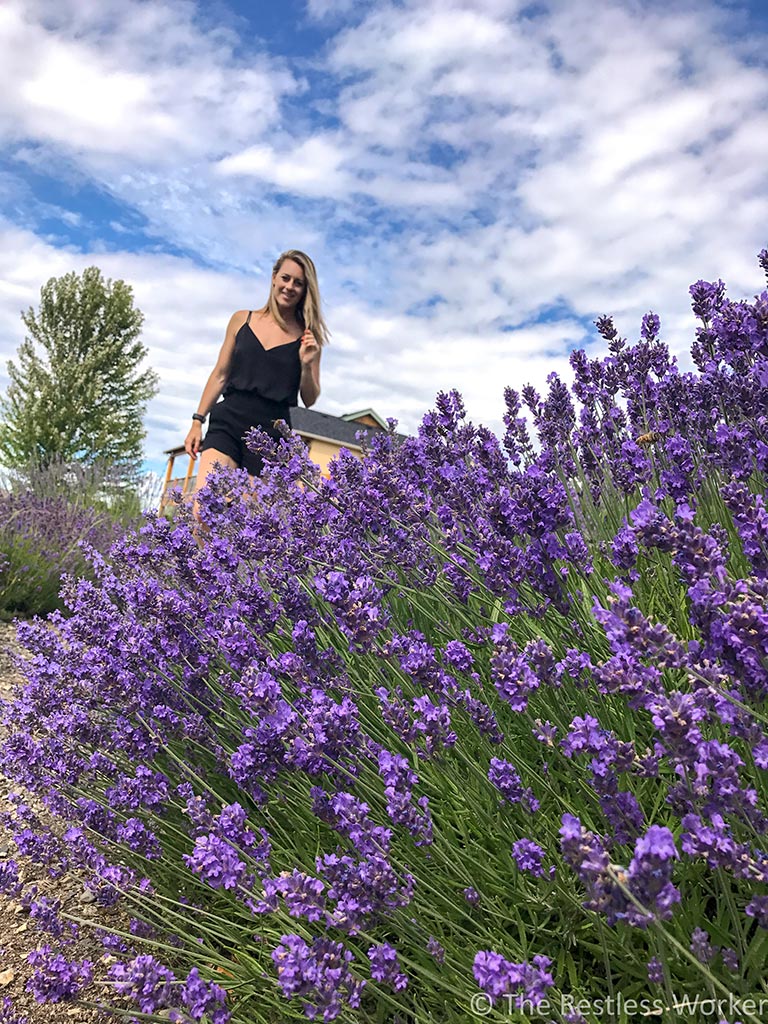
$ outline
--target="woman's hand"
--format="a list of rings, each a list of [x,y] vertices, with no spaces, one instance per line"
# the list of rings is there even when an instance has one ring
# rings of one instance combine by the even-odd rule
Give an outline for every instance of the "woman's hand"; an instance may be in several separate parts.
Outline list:
[[[299,354],[302,365],[308,367],[318,360],[320,355],[320,348],[311,330],[307,329],[302,334]]]
[[[198,421],[193,421],[184,443],[184,447],[187,454],[194,460],[196,458],[200,448],[202,437],[202,424]]]
[[[314,404],[319,396],[320,392],[320,347],[311,330],[307,329],[302,334],[299,354],[301,365],[300,394],[303,402],[307,408]]]

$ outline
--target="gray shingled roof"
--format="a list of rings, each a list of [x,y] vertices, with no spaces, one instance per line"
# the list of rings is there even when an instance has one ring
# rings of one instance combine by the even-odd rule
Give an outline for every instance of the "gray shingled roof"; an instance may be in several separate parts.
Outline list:
[[[300,433],[332,441],[348,446],[359,448],[360,444],[355,437],[361,431],[373,433],[380,433],[380,428],[354,422],[350,422],[336,416],[301,407],[294,407],[290,411],[292,428]]]

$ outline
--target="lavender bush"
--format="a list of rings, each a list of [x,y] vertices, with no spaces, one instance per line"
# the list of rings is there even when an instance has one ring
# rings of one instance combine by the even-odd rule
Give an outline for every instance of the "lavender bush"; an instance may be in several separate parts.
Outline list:
[[[0,617],[44,615],[63,606],[60,595],[62,573],[80,577],[93,575],[89,550],[106,553],[128,523],[137,521],[140,513],[138,491],[124,481],[116,481],[105,467],[53,463],[44,469],[32,468],[6,476],[0,496]]]
[[[249,497],[244,474],[221,472],[202,497],[203,544],[185,519],[149,519],[135,535],[118,541],[95,582],[69,581],[63,594],[70,614],[20,628],[29,655],[24,688],[6,709],[2,767],[68,824],[60,835],[46,831],[20,797],[9,820],[19,851],[57,872],[72,864],[87,869],[98,902],[130,910],[131,927],[101,935],[111,957],[109,999],[139,1019],[251,1024],[303,1019],[456,1024],[473,1019],[626,1020],[640,1012],[674,1022],[683,1015],[755,1022],[765,1019],[768,936],[767,786],[768,595],[768,292],[750,303],[729,301],[722,284],[699,282],[690,289],[700,325],[692,349],[695,371],[681,373],[661,339],[659,319],[646,315],[637,344],[626,344],[607,317],[597,322],[611,354],[600,361],[574,352],[572,391],[553,374],[546,395],[508,390],[505,437],[467,423],[458,394],[442,394],[414,438],[377,437],[364,463],[342,453],[323,481],[298,441],[252,438],[271,458],[263,480]],[[43,954],[38,990],[59,999],[91,971],[65,957],[72,925],[45,905],[32,915],[62,955]],[[5,863],[0,887],[14,892],[16,869]]]

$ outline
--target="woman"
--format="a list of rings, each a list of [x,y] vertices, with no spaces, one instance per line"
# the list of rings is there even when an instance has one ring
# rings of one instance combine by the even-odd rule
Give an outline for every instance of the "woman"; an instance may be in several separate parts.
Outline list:
[[[185,450],[194,459],[200,454],[196,490],[203,486],[215,463],[234,468],[246,468],[252,477],[261,473],[262,457],[248,450],[243,435],[256,425],[275,438],[281,437],[274,424],[277,419],[290,423],[289,407],[297,405],[299,393],[306,407],[313,405],[320,393],[319,367],[321,346],[327,342],[328,331],[322,316],[316,272],[312,259],[297,250],[289,250],[279,257],[273,268],[269,298],[262,308],[254,311],[240,310],[231,317],[216,364],[206,384],[185,443]],[[210,421],[205,440],[201,440],[202,425],[210,412]]]

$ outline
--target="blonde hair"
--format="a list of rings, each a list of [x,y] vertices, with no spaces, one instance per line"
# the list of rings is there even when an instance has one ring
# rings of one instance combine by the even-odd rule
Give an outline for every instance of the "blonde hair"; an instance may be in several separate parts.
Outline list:
[[[298,250],[287,250],[280,255],[273,266],[270,284],[269,301],[257,312],[270,314],[284,331],[288,329],[277,307],[272,286],[272,282],[285,260],[291,260],[302,266],[305,282],[304,293],[296,309],[297,319],[303,328],[311,330],[319,345],[323,346],[328,342],[330,333],[323,318],[316,269],[310,257]]]

